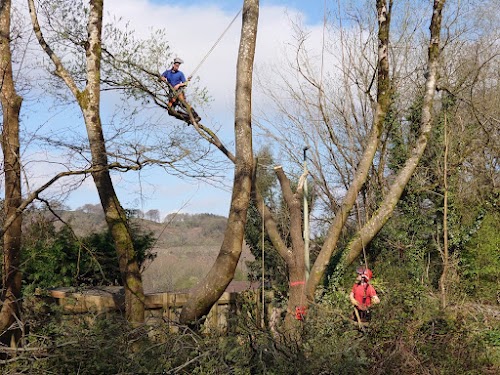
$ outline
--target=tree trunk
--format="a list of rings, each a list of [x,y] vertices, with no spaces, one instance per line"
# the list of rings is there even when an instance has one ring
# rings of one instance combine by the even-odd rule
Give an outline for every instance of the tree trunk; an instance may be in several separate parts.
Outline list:
[[[108,167],[108,162],[100,115],[100,67],[101,63],[103,0],[90,0],[90,8],[88,24],[88,42],[86,46],[86,59],[87,85],[84,91],[80,91],[59,58],[47,44],[42,35],[38,21],[33,0],[28,0],[34,30],[40,45],[56,66],[56,74],[62,78],[77,100],[83,113],[88,136],[92,158],[92,176],[96,185],[107,224],[112,236],[117,254],[121,275],[125,290],[125,307],[127,320],[135,325],[144,322],[144,295],[141,276],[125,212],[121,206],[113,186]]]
[[[378,148],[386,116],[391,104],[391,84],[389,74],[389,64],[388,55],[389,41],[390,19],[392,4],[392,0],[376,0],[379,27],[378,36],[379,41],[378,56],[377,83],[377,101],[373,125],[362,156],[357,169],[352,183],[348,190],[329,230],[322,248],[311,270],[310,277],[307,284],[306,292],[309,300],[313,301],[315,292],[333,255],[336,250],[336,246],[348,217],[356,201],[357,197],[365,182],[373,162],[374,157]]]
[[[300,322],[306,312],[307,300],[305,296],[306,275],[305,262],[305,245],[302,228],[302,209],[303,187],[307,175],[305,173],[299,181],[297,189],[294,194],[291,188],[290,182],[281,167],[274,167],[282,192],[283,198],[287,206],[290,218],[290,223],[291,251],[287,250],[287,255],[281,254],[287,265],[290,284],[287,309],[287,313],[285,319],[285,328],[290,338],[300,339],[299,330]]]
[[[107,168],[108,164],[106,149],[100,117],[100,74],[102,31],[103,0],[91,0],[88,26],[89,34],[89,41],[86,53],[87,57],[87,72],[88,82],[87,87],[78,100],[83,112],[91,150],[93,167],[103,168],[92,174],[105,215],[105,218],[114,242],[125,292],[125,308],[127,320],[132,323],[144,323],[144,295],[141,276],[125,212],[120,204],[112,183],[110,174]]]
[[[443,177],[444,192],[443,207],[443,247],[441,255],[443,263],[443,267],[439,282],[441,293],[441,306],[444,311],[447,305],[447,280],[449,268],[449,257],[448,234],[448,158],[449,146],[448,139],[447,116],[445,109],[444,118],[444,144]]]
[[[279,181],[284,201],[285,201],[290,217],[290,228],[291,248],[287,247],[283,238],[278,228],[276,221],[269,208],[265,206],[263,197],[256,184],[257,179],[254,177],[252,192],[258,210],[272,244],[287,265],[289,284],[288,302],[285,319],[285,336],[294,342],[299,343],[301,338],[302,319],[304,319],[307,309],[307,298],[305,294],[306,281],[305,248],[305,243],[302,230],[302,199],[304,195],[304,187],[307,176],[307,172],[304,173],[299,180],[297,190],[293,193],[290,183],[281,166],[274,167],[274,169]]]
[[[182,323],[189,324],[196,322],[208,313],[213,305],[222,295],[232,279],[242,250],[245,226],[250,198],[253,166],[251,115],[251,101],[253,65],[255,50],[259,9],[259,0],[244,0],[241,36],[238,56],[235,110],[235,131],[236,153],[235,172],[228,223],[221,248],[218,256],[213,266],[207,275],[192,292],[188,301],[181,313],[180,319]]]
[[[434,0],[434,10],[430,27],[431,34],[428,55],[428,77],[426,83],[426,89],[422,108],[422,112],[420,126],[420,134],[412,151],[410,156],[396,177],[376,214],[367,222],[359,232],[357,236],[350,245],[345,260],[346,265],[352,263],[360,254],[362,250],[362,245],[370,242],[383,226],[388,221],[416,167],[425,150],[432,127],[433,115],[432,116],[433,103],[435,95],[440,53],[440,36],[442,16],[442,11],[444,6],[445,0]]]
[[[2,275],[3,287],[1,297],[2,306],[0,312],[0,333],[3,342],[11,336],[3,334],[15,321],[15,317],[19,315],[20,309],[21,287],[21,273],[19,269],[21,250],[22,216],[16,213],[22,201],[19,129],[19,116],[21,108],[22,99],[16,92],[13,79],[12,64],[12,57],[10,47],[10,34],[11,0],[3,0],[0,9],[0,62],[1,102],[3,115],[2,146],[4,167],[5,187],[4,213],[5,219],[15,217],[11,224],[4,230],[2,247],[3,253],[3,266]]]
[[[98,108],[87,109],[83,106],[86,100],[82,99],[81,103],[88,134],[92,158],[92,165],[99,170],[92,174],[105,215],[105,219],[113,239],[118,259],[121,276],[125,291],[125,307],[126,319],[133,324],[141,324],[144,320],[144,293],[142,285],[142,279],[129,228],[125,211],[120,204],[113,185],[109,171],[107,167],[108,163]],[[85,93],[81,97],[85,98]]]

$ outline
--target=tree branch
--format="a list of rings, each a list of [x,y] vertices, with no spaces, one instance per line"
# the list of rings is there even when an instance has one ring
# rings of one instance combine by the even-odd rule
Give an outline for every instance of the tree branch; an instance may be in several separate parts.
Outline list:
[[[80,92],[74,80],[69,73],[65,68],[59,58],[54,52],[48,44],[43,36],[38,20],[38,18],[34,3],[34,0],[28,0],[29,10],[33,27],[34,32],[39,43],[41,47],[44,51],[49,57],[52,61],[56,67],[55,74],[64,80],[64,81],[76,99],[80,93]]]

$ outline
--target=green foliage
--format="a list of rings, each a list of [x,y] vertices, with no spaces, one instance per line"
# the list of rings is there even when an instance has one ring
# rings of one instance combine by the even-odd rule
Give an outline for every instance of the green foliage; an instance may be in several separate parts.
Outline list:
[[[148,337],[148,332],[141,329],[132,330],[125,321],[114,316],[87,317],[87,319],[77,322],[55,313],[50,320],[46,320],[45,325],[37,327],[33,335],[29,336],[31,346],[41,347],[40,351],[51,354],[42,356],[35,361],[21,359],[12,365],[4,367],[2,374],[11,374],[25,373],[34,374],[58,374],[62,375],[81,374],[93,375],[98,374],[161,374],[163,369],[167,367],[169,358],[161,356],[165,351],[164,345],[154,346]]]
[[[55,229],[54,223],[50,221],[42,214],[34,216],[32,221],[25,230],[22,254],[22,264],[23,280],[25,291],[29,292],[37,288],[45,288],[69,286],[122,284],[113,242],[109,231],[95,233],[80,239],[75,238],[74,233],[65,225],[59,230]],[[153,233],[142,233],[137,226],[131,225],[134,246],[140,265],[146,260],[154,257],[150,250],[154,242]]]
[[[499,327],[498,318],[491,320],[494,316],[487,310],[482,316],[477,313],[477,307],[464,302],[456,308],[443,311],[440,307],[440,301],[433,293],[433,286],[414,278],[407,277],[409,264],[395,261],[396,257],[387,256],[375,266],[377,276],[374,280],[379,282],[377,289],[382,302],[372,309],[373,318],[369,328],[367,347],[372,346],[370,357],[374,367],[367,373],[372,374],[412,374],[419,373],[442,374],[477,374],[486,373],[496,366],[500,366],[488,353],[492,345],[487,339],[492,335],[483,323],[489,321]]]
[[[461,253],[461,261],[460,268],[463,279],[463,289],[471,296],[485,303],[494,304],[498,303],[500,287],[500,234],[498,224],[500,221],[500,214],[497,210],[491,209],[478,218],[477,223],[478,227],[474,234],[473,234]]]
[[[161,324],[134,329],[115,314],[78,316],[61,315],[59,311],[44,303],[36,302],[26,308],[25,320],[30,328],[30,334],[24,338],[25,346],[32,350],[19,352],[15,362],[0,363],[0,371],[6,375],[23,373],[36,374],[153,374],[169,373],[202,374],[265,374],[360,374],[375,375],[396,374],[400,375],[427,374],[495,374],[500,368],[500,323],[493,310],[478,310],[476,306],[464,303],[460,308],[443,313],[439,308],[439,300],[433,296],[428,287],[418,285],[401,277],[401,265],[393,264],[383,269],[383,281],[377,266],[377,286],[382,302],[372,309],[372,322],[362,331],[352,319],[352,312],[347,296],[353,278],[346,275],[337,289],[327,290],[321,299],[309,309],[304,325],[302,343],[292,341],[282,332],[274,333],[260,326],[259,307],[253,298],[239,297],[238,313],[230,316],[230,329],[227,334],[212,331],[199,335],[183,327],[176,333],[169,333],[168,327]]]
[[[322,306],[321,310],[312,311],[305,327],[306,333],[306,340],[304,346],[305,355],[308,360],[301,365],[303,374],[317,374],[321,373],[330,374],[361,374],[366,373],[369,368],[371,362],[369,348],[364,345],[362,334],[358,331],[356,326],[349,319],[349,312],[330,308]]]
[[[439,275],[429,269],[429,263],[436,264],[441,260],[435,241],[442,241],[442,215],[443,197],[440,187],[441,182],[440,169],[436,164],[440,163],[442,156],[442,125],[436,124],[432,130],[432,134],[429,138],[429,143],[418,165],[413,177],[405,188],[393,217],[383,229],[373,243],[371,250],[375,257],[380,253],[391,252],[398,252],[401,261],[407,265],[408,277],[418,281],[426,278],[436,285]],[[423,97],[418,97],[409,110],[405,122],[391,128],[389,135],[391,143],[388,166],[395,174],[403,166],[417,137],[421,114]]]
[[[36,288],[43,288],[73,285],[77,276],[78,261],[82,251],[81,246],[75,241],[71,232],[66,227],[57,232],[53,224],[45,219],[43,216],[39,216],[28,228],[25,232],[22,251],[22,262],[23,282],[28,291]]]
[[[462,299],[458,305],[450,307],[443,312],[432,278],[427,276],[435,268],[435,273],[439,275],[440,263],[429,261],[428,257],[408,256],[413,250],[410,246],[402,253],[396,248],[377,249],[380,245],[390,243],[389,238],[393,233],[386,229],[384,235],[372,244],[372,256],[370,264],[375,276],[372,282],[381,300],[380,304],[372,307],[372,321],[362,337],[351,334],[352,326],[348,322],[352,311],[347,297],[354,278],[354,272],[347,272],[335,277],[329,289],[323,291],[320,304],[316,306],[318,316],[310,316],[309,324],[321,323],[323,332],[319,329],[310,334],[319,342],[327,343],[331,339],[325,336],[339,331],[346,335],[351,335],[352,341],[349,345],[357,352],[358,363],[352,363],[363,374],[413,374],[418,373],[441,374],[472,374],[497,373],[500,368],[500,355],[498,336],[500,325],[497,306],[479,305],[477,300]],[[332,344],[333,348],[328,348],[328,358],[335,358],[335,350],[340,347]],[[421,262],[420,268],[425,271],[426,263],[429,269],[422,274],[415,272],[414,266]],[[321,320],[321,314],[331,310],[330,322]],[[345,354],[337,361],[349,364]],[[489,263],[495,254],[489,253]],[[462,284],[468,285],[469,281],[463,279]],[[319,346],[318,351],[327,350]],[[500,289],[489,287],[495,292]],[[311,366],[317,365],[318,359]],[[478,230],[478,237],[482,236]]]
[[[486,342],[492,346],[496,347],[500,347],[500,327],[497,328],[492,330],[485,331],[484,338]]]
[[[282,296],[288,294],[288,275],[286,265],[284,261],[273,246],[267,234],[262,232],[262,221],[254,200],[252,200],[247,211],[247,220],[245,230],[245,241],[256,260],[248,263],[250,279],[258,280],[262,280],[262,251],[264,246],[265,268],[265,276],[266,282]],[[276,177],[269,167],[275,164],[270,149],[264,148],[258,154],[257,180],[256,185],[263,197],[266,205],[273,211],[280,227],[280,231],[285,241],[289,240],[287,232],[288,230],[288,219],[285,205],[280,199],[281,196],[278,190],[278,185]]]
[[[488,210],[487,205],[495,205],[495,193],[478,183],[469,183],[472,175],[465,172],[464,166],[476,161],[469,158],[467,133],[456,129],[458,102],[450,95],[444,95],[426,150],[411,180],[405,189],[393,217],[373,242],[369,250],[373,260],[377,260],[381,263],[399,255],[399,259],[395,260],[403,265],[412,281],[419,281],[437,288],[442,271],[442,259],[441,252],[444,245],[444,195],[447,194],[448,253],[455,263],[449,265],[460,275],[465,277],[457,288],[455,279],[448,291],[462,289],[471,295],[477,287],[489,291],[489,299],[495,301],[494,291],[499,289],[498,278],[499,241],[498,236],[498,217],[483,221]],[[395,173],[399,170],[413,145],[421,114],[421,98],[417,98],[407,115],[406,120],[389,132],[390,148],[388,167]],[[448,158],[444,159],[445,138],[447,142]],[[444,174],[447,169],[447,190],[445,193]],[[470,124],[471,128],[475,128],[478,124]],[[379,254],[385,254],[379,259]],[[478,176],[478,180],[485,178]],[[478,197],[485,198],[478,201]]]
[[[468,330],[467,326],[463,324],[453,316],[446,316],[434,315],[429,317],[427,313],[424,317],[413,316],[413,319],[405,321],[403,330],[381,325],[374,327],[370,341],[377,348],[374,354],[377,361],[378,369],[374,374],[413,374],[417,373],[446,374],[480,374],[495,366],[485,355],[485,344]]]
[[[406,121],[400,122],[398,119],[400,115],[396,114],[391,110],[388,114],[385,126],[388,130],[388,138],[390,141],[390,150],[388,164],[389,169],[396,172],[403,166],[410,153],[412,143],[414,142],[417,136],[423,101],[423,96],[420,96],[415,100],[413,104],[409,109],[406,117]]]
[[[256,207],[252,201],[247,212],[247,220],[245,234],[245,240],[250,249],[252,254],[256,259],[252,262],[248,262],[249,272],[249,278],[255,280],[262,280],[262,222]],[[264,233],[265,280],[281,295],[286,295],[288,291],[288,281],[286,265],[284,261],[275,249],[266,233]]]

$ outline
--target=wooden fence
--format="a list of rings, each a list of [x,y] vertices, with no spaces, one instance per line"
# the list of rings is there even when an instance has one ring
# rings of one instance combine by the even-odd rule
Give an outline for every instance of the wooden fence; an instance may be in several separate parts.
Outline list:
[[[71,288],[58,288],[50,291],[50,295],[66,314],[76,315],[81,314],[90,314],[97,315],[124,311],[124,292],[122,287],[98,287],[81,289]],[[221,330],[227,330],[229,326],[229,317],[239,312],[243,303],[252,303],[256,311],[256,318],[260,320],[262,308],[260,292],[258,289],[249,289],[241,291],[225,292],[213,307],[208,315],[204,324],[207,329],[217,328]],[[146,323],[152,325],[163,322],[168,324],[173,331],[177,330],[180,312],[187,300],[189,293],[179,293],[165,292],[163,293],[152,293],[145,296]]]

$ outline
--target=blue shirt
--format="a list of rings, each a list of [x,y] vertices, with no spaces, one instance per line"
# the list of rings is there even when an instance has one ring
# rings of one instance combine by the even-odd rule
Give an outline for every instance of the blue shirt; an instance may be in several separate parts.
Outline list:
[[[176,86],[177,84],[186,82],[186,79],[182,71],[176,70],[178,71],[174,72],[170,69],[165,71],[161,76],[165,77],[172,87]]]

